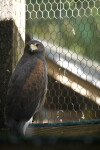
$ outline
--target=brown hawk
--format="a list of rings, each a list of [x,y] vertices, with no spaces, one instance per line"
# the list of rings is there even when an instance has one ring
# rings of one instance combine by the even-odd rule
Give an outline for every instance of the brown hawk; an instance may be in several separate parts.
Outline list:
[[[23,56],[22,57],[16,67],[15,70],[12,75],[8,86],[7,99],[5,110],[6,121],[8,126],[13,134],[17,134],[18,135],[24,133],[25,133],[27,123],[35,113],[43,104],[44,103],[47,89],[47,71],[45,59],[45,50],[43,44],[38,41],[34,40],[32,40],[27,43],[25,47]]]

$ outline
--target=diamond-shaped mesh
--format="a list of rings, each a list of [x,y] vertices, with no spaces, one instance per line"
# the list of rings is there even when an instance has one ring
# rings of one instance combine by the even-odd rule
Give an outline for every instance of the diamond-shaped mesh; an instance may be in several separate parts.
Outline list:
[[[26,33],[32,35],[33,39],[37,39],[41,41],[44,45],[46,50],[46,57],[48,69],[48,89],[46,101],[44,108],[37,114],[34,120],[37,122],[54,122],[75,121],[96,119],[100,119],[100,96],[99,92],[100,88],[100,31],[100,0],[88,0],[90,1],[82,0],[26,0]]]

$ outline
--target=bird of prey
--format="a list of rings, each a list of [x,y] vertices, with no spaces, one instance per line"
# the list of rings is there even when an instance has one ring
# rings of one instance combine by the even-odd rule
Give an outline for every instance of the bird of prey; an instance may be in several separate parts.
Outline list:
[[[24,49],[24,53],[22,57],[18,63],[10,79],[8,87],[7,98],[5,109],[5,115],[7,124],[10,129],[12,134],[17,135],[25,134],[25,129],[26,131],[27,124],[32,117],[39,109],[44,103],[47,89],[47,71],[45,59],[45,50],[43,44],[38,41],[34,40],[30,40],[26,45]]]

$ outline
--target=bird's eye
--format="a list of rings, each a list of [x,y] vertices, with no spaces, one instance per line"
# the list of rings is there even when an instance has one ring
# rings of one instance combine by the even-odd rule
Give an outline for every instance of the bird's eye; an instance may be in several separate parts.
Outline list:
[[[36,43],[36,47],[38,47],[40,45]]]

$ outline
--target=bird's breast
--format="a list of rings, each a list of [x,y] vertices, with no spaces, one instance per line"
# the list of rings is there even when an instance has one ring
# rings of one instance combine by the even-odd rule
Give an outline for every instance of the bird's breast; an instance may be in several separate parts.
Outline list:
[[[45,70],[43,62],[39,59],[37,59],[36,65],[35,65],[30,73],[30,74],[26,80],[23,86],[23,90],[26,91],[32,90],[32,87],[34,90],[38,90],[40,87],[41,89],[41,87],[43,83],[42,84],[45,74]]]

